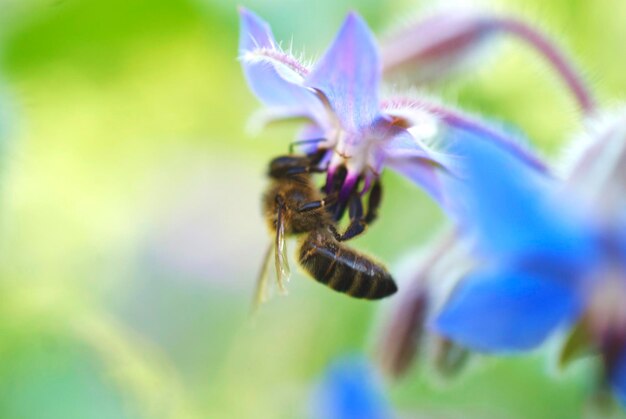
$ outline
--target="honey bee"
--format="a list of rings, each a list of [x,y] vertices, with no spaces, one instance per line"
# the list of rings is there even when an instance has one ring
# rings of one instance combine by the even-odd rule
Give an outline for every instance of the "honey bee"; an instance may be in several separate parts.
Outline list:
[[[381,196],[380,184],[376,182],[370,190],[367,213],[363,214],[363,208],[360,195],[354,190],[345,204],[338,202],[336,190],[325,195],[318,190],[312,179],[312,173],[325,171],[317,166],[323,154],[318,153],[311,155],[288,155],[275,158],[269,164],[269,175],[271,183],[263,197],[263,209],[269,228],[275,235],[275,240],[266,253],[255,295],[255,307],[265,298],[269,265],[273,251],[279,290],[285,291],[284,283],[289,275],[285,240],[285,236],[304,235],[299,244],[298,260],[300,265],[317,281],[335,290],[357,298],[376,300],[392,295],[397,291],[397,286],[385,267],[366,256],[346,246],[342,242],[362,233],[367,225],[375,219]],[[349,213],[350,223],[342,235],[337,230],[337,223],[346,207]]]

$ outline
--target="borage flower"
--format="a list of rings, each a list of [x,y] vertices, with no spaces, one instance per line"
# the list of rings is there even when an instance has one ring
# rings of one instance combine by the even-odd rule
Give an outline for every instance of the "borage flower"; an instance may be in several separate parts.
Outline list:
[[[483,352],[500,353],[518,352],[535,348],[561,328],[576,326],[588,339],[582,339],[601,353],[606,380],[611,384],[622,402],[626,404],[626,205],[626,113],[598,135],[564,185],[540,176],[491,143],[464,142],[463,182],[452,180],[449,185],[456,200],[455,208],[465,235],[474,243],[475,257],[482,262],[460,282],[433,323],[435,331],[466,347]],[[580,346],[580,338],[567,345]]]
[[[313,144],[305,151],[328,150],[323,162],[328,165],[328,185],[332,185],[341,168],[346,168],[345,180],[340,178],[340,200],[345,201],[362,179],[361,193],[365,193],[380,174],[384,165],[396,170],[421,186],[439,202],[442,198],[437,170],[449,168],[450,163],[445,156],[428,148],[419,133],[424,129],[415,130],[414,124],[436,124],[435,118],[425,118],[424,113],[414,118],[397,118],[381,110],[379,98],[381,67],[378,50],[372,34],[364,21],[355,13],[349,14],[331,45],[320,60],[311,69],[278,46],[267,23],[248,10],[241,8],[240,56],[247,81],[255,94],[268,107],[272,119],[305,117],[309,122],[300,135],[301,142]],[[436,131],[427,130],[431,136]]]

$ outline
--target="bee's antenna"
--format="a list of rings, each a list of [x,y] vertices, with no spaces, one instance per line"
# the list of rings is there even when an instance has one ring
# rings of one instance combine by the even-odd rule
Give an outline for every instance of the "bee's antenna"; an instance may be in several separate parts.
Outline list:
[[[313,139],[307,139],[295,141],[290,143],[289,146],[289,154],[293,154],[294,148],[296,146],[297,146],[305,144],[315,144],[320,143],[326,140],[325,138],[315,138]]]

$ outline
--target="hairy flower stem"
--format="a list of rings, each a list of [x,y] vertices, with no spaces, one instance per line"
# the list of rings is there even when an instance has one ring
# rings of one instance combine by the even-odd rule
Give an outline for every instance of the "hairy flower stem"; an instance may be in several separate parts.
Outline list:
[[[509,35],[522,41],[542,56],[564,82],[567,88],[573,95],[578,106],[585,115],[593,114],[596,109],[596,103],[590,90],[583,78],[561,49],[546,36],[531,25],[514,17],[483,14],[460,13],[456,14],[450,12],[426,20],[397,34],[383,42],[382,50],[383,58],[383,71],[386,76],[400,68],[412,65],[417,68],[427,67],[440,61],[436,77],[452,68],[454,63],[480,47],[487,40],[501,34]]]
[[[596,103],[588,87],[579,73],[555,44],[550,41],[547,37],[533,28],[525,22],[509,17],[498,17],[493,19],[493,23],[502,31],[506,32],[519,37],[522,40],[526,42],[540,54],[541,54],[560,76],[577,101],[578,105],[585,114],[592,114],[596,108]]]

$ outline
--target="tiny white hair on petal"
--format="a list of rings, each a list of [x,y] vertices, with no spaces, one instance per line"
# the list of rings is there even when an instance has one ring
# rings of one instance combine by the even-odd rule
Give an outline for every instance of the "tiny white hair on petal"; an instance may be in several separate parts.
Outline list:
[[[413,86],[391,86],[383,85],[384,89],[381,102],[381,107],[383,110],[409,108],[422,110],[431,113],[430,109],[433,105],[448,108],[460,112],[457,98],[447,98],[445,104],[440,97],[434,95],[423,89]]]
[[[269,48],[259,44],[258,40],[255,38],[250,34],[250,38],[252,42],[254,45],[254,49]],[[274,37],[270,37],[269,42],[270,40],[271,48],[275,49],[280,50],[279,46],[276,44],[275,39],[272,38]]]
[[[297,59],[291,55],[279,49],[273,48],[257,48],[246,52],[240,56],[240,60],[245,63],[256,64],[261,63],[273,66],[280,75],[288,81],[298,84],[302,84],[310,69]]]
[[[279,46],[280,50],[284,53],[292,57],[304,67],[309,70],[313,67],[314,61],[307,57],[304,47],[296,50],[294,46],[294,41],[293,36],[289,39],[289,44],[288,48],[282,47],[282,42]]]

